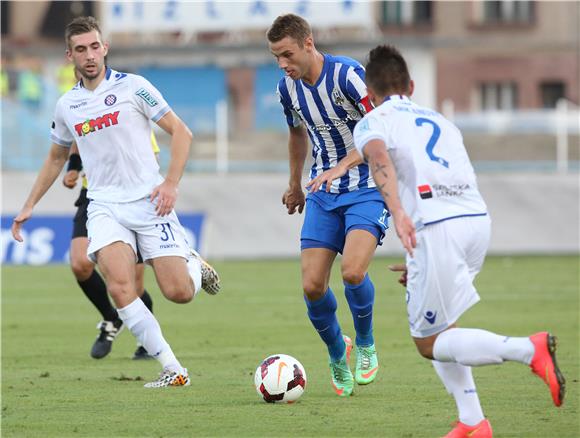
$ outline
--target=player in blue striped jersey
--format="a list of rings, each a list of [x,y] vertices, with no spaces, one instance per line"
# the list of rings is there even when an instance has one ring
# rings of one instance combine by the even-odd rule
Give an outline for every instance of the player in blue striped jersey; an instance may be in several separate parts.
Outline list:
[[[346,397],[352,393],[354,381],[348,362],[352,345],[350,339],[342,334],[336,315],[337,302],[329,284],[331,268],[338,252],[343,254],[341,267],[346,299],[350,307],[356,332],[357,361],[355,371],[356,383],[365,384],[372,382],[376,376],[378,364],[372,329],[372,317],[374,298],[374,287],[366,272],[377,245],[381,243],[387,226],[388,212],[366,165],[357,154],[353,142],[353,131],[356,124],[371,108],[364,83],[364,68],[353,59],[322,54],[315,48],[311,28],[303,18],[292,14],[277,17],[267,34],[270,48],[285,76],[278,84],[278,93],[289,128],[290,182],[282,200],[291,215],[306,208],[301,237],[302,281],[309,318],[328,348],[332,381],[336,394]],[[302,187],[302,174],[308,149],[308,137],[312,145],[313,164],[310,171],[309,194],[305,197]]]

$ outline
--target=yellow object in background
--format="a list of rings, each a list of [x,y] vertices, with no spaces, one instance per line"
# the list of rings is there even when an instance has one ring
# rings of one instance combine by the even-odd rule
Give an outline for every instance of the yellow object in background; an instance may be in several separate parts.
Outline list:
[[[9,82],[8,75],[5,70],[1,70],[0,73],[0,97],[4,97],[8,96],[9,92]]]
[[[156,155],[159,154],[160,150],[154,133],[152,129],[151,134],[151,142],[153,150],[153,151]]]
[[[70,62],[59,67],[57,74],[58,90],[61,95],[72,89],[77,82],[74,71],[74,65]]]

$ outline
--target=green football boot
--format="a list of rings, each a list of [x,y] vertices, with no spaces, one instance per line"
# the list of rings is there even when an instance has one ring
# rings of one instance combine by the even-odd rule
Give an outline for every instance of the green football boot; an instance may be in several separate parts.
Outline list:
[[[337,362],[330,360],[329,363],[331,374],[331,383],[336,394],[345,397],[352,395],[354,384],[354,379],[351,371],[349,367],[349,363],[352,346],[352,341],[348,336],[344,335],[343,336],[346,346],[345,352],[342,358]]]
[[[355,372],[355,379],[358,384],[363,385],[371,383],[376,377],[379,366],[375,345],[374,344],[364,347],[356,346],[357,354],[357,358]]]

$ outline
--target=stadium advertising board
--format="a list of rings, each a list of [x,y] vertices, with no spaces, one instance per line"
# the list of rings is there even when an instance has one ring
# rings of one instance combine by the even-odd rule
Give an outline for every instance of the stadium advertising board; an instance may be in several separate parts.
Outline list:
[[[23,227],[22,234],[24,242],[20,243],[13,240],[10,228],[14,217],[2,216],[1,221],[2,264],[27,265],[41,265],[55,263],[69,263],[69,248],[73,225],[73,217],[69,215],[43,215],[32,217]],[[180,214],[179,219],[185,229],[188,242],[194,249],[199,250],[201,245],[201,239],[205,216],[202,212],[192,214]]]
[[[169,32],[232,31],[268,28],[277,16],[287,13],[294,13],[304,17],[315,27],[337,27],[342,26],[367,28],[373,25],[372,2],[366,2],[347,0],[329,2],[311,1],[280,2],[264,1],[229,2],[207,1],[190,2],[173,0],[152,2],[138,1],[128,2],[122,1],[102,2],[100,19],[105,35],[121,28],[124,32],[149,33],[159,31]]]

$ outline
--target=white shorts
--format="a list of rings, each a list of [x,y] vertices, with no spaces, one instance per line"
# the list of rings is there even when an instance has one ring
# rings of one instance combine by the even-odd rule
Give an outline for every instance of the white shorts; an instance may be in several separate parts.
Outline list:
[[[473,280],[482,267],[489,244],[491,228],[490,216],[473,216],[446,220],[426,227],[417,232],[417,244],[413,259],[407,255],[407,264],[408,272],[406,301],[411,335],[417,338],[429,337],[444,330],[455,322],[465,311],[478,302],[480,298],[473,284]]]
[[[183,227],[180,223],[174,210],[168,215],[163,217],[157,216],[154,204],[147,197],[133,202],[123,203],[109,203],[91,200],[88,206],[88,217],[87,226],[89,243],[87,254],[92,261],[96,262],[96,252],[106,246],[118,241],[124,242],[131,245],[136,255],[138,247],[144,261],[166,256],[178,256],[188,259],[190,250]]]

